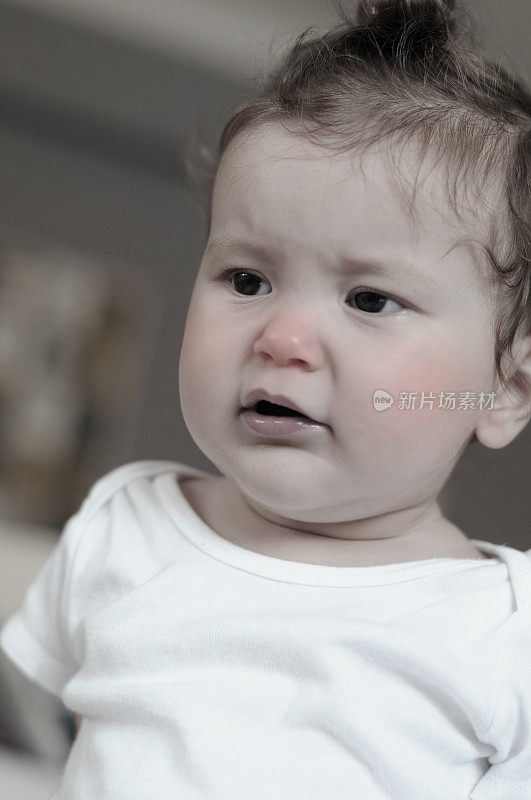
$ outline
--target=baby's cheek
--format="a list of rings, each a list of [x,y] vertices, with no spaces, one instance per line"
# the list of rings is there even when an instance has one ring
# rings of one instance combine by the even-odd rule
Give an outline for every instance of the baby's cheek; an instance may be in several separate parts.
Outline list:
[[[207,368],[218,361],[223,333],[223,326],[207,308],[200,298],[192,298],[186,321],[181,352],[181,369],[188,371],[199,371],[203,368]]]
[[[473,426],[479,412],[473,406],[477,406],[477,396],[480,391],[488,391],[488,387],[482,387],[479,375],[472,374],[461,355],[454,352],[450,359],[446,354],[429,351],[429,359],[425,350],[412,354],[390,368],[382,386],[377,388],[386,390],[393,398],[393,405],[384,412],[374,412],[387,419],[381,422],[391,427],[396,435],[408,438],[434,438],[455,434],[459,436]],[[476,399],[472,406],[461,400],[468,391],[468,397]]]
[[[473,427],[479,412],[469,408],[460,407],[460,393],[485,391],[478,374],[474,375],[470,369],[464,353],[457,353],[449,347],[438,349],[417,346],[407,351],[381,362],[379,370],[370,372],[365,376],[363,404],[367,411],[365,421],[375,434],[376,440],[380,434],[383,441],[387,436],[400,447],[413,446],[416,440],[421,448],[423,440],[433,446],[438,441],[444,443],[445,438],[453,435],[460,437]],[[392,404],[377,401],[382,392],[392,396]]]
[[[229,390],[231,399],[235,388],[234,345],[235,339],[234,330],[223,324],[223,320],[215,317],[214,313],[204,313],[200,303],[191,306],[186,323],[181,350],[179,368],[179,379],[181,403],[190,416],[211,415],[212,405],[216,406],[226,398]]]
[[[184,332],[179,363],[179,384],[182,402],[186,404],[196,402],[205,395],[206,385],[211,374],[210,365],[213,357],[212,335],[196,316],[189,314]]]

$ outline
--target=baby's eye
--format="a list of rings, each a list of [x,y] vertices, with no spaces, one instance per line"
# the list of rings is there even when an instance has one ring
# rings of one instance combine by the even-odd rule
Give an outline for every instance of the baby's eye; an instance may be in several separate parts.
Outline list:
[[[255,292],[261,282],[269,283],[259,276],[252,273],[240,270],[230,269],[220,275],[220,280],[229,282],[237,292],[249,296],[254,296],[255,294],[265,294],[269,292]]]
[[[377,313],[381,311],[388,302],[395,304],[396,309],[390,309],[391,311],[398,310],[405,307],[402,303],[384,294],[375,291],[367,290],[361,290],[351,295],[349,299],[353,299],[357,308],[362,311],[370,313]]]
[[[268,291],[259,291],[260,282],[270,286],[268,281],[253,273],[241,270],[233,269],[228,269],[220,275],[219,280],[230,283],[237,293],[248,296],[253,296],[270,293]],[[390,311],[399,310],[405,307],[402,303],[381,293],[375,291],[364,289],[351,295],[349,299],[353,299],[357,308],[362,311],[369,313],[378,313],[385,307],[387,303],[394,303],[397,308]]]

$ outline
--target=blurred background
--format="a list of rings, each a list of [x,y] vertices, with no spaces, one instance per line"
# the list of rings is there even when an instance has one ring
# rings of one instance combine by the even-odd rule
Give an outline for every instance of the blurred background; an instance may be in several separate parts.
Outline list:
[[[329,0],[0,0],[0,525],[0,624],[19,606],[25,590],[54,545],[65,521],[77,508],[93,481],[115,466],[137,459],[172,459],[217,473],[191,440],[179,411],[178,360],[186,309],[207,232],[205,218],[186,181],[182,160],[183,144],[199,124],[213,149],[227,117],[298,33],[310,25],[319,33],[339,21]],[[0,800],[46,800],[56,785],[73,736],[72,718],[59,701],[26,679],[0,654]],[[487,450],[477,443],[467,451],[440,498],[446,512],[470,537],[530,549],[530,471],[531,431],[529,427],[504,450]],[[529,41],[531,7],[528,0],[477,0],[469,5],[484,51],[529,83],[531,76]]]

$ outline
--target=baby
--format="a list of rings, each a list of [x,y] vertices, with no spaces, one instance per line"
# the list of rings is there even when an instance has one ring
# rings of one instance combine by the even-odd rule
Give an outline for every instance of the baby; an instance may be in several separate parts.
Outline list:
[[[531,417],[531,350],[529,288],[529,94],[506,73],[463,47],[449,2],[373,1],[323,36],[302,35],[257,96],[237,111],[222,133],[213,181],[207,243],[192,295],[180,358],[180,392],[183,416],[194,441],[222,475],[215,476],[178,462],[146,461],[121,466],[95,484],[26,595],[23,607],[2,628],[2,647],[26,674],[59,697],[82,720],[56,800],[503,800],[531,797],[531,552],[471,539],[444,516],[436,498],[471,441],[499,449],[512,442]]]

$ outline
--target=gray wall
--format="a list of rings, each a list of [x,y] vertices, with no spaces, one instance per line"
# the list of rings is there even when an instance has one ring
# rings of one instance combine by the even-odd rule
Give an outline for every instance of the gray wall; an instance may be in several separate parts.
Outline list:
[[[204,224],[184,183],[179,143],[201,117],[212,144],[235,102],[250,89],[249,81],[234,82],[116,39],[0,1],[0,197],[0,225],[4,231],[28,231],[54,243],[59,242],[109,260],[111,267],[135,275],[155,297],[157,323],[153,348],[146,342],[147,383],[138,427],[126,445],[114,454],[111,466],[138,458],[170,458],[216,472],[192,441],[180,416],[177,381],[179,351],[186,310],[205,235]],[[496,452],[474,444],[457,467],[442,497],[446,510],[470,537],[506,543],[524,549],[529,548],[531,430],[529,426],[510,447]],[[482,22],[482,35],[490,40],[490,50],[528,79],[531,72],[528,43],[530,3],[492,0],[473,5]],[[302,18],[301,28],[312,22]]]
[[[179,348],[186,309],[206,230],[191,195],[185,187],[180,147],[184,136],[202,119],[211,142],[234,101],[249,87],[235,84],[118,40],[6,3],[0,3],[0,197],[0,236],[9,236],[9,229],[27,231],[53,243],[59,242],[108,260],[109,266],[147,285],[158,311],[155,347],[145,354],[149,362],[143,414],[134,437],[123,437],[135,444],[115,453],[114,462],[147,457],[194,459],[179,412],[177,385]]]

